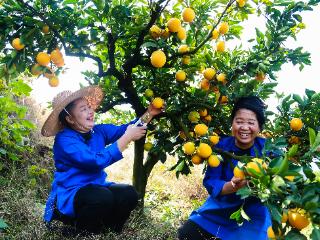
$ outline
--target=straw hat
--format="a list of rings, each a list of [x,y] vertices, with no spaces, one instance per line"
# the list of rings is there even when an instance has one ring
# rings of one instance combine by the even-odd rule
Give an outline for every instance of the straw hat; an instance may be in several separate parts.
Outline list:
[[[52,102],[52,107],[53,109],[51,113],[48,117],[43,126],[41,130],[41,134],[48,137],[51,136],[55,136],[59,131],[63,129],[63,125],[59,122],[59,115],[62,110],[70,103],[75,100],[81,98],[85,98],[94,110],[99,106],[104,96],[102,89],[98,86],[90,86],[81,89],[75,92],[68,91],[64,91],[58,94],[54,98]]]

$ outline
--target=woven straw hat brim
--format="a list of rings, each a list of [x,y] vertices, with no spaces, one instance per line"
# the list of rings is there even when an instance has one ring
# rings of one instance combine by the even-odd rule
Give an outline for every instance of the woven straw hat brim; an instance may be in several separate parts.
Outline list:
[[[88,97],[93,101],[94,110],[100,105],[102,100],[103,100],[104,94],[102,90],[99,86],[90,86],[81,89],[71,94],[63,100],[56,106],[54,108],[51,113],[48,117],[43,126],[41,130],[41,134],[46,137],[55,136],[59,131],[63,129],[63,127],[59,120],[59,115],[62,110],[70,103],[75,100],[81,98]]]

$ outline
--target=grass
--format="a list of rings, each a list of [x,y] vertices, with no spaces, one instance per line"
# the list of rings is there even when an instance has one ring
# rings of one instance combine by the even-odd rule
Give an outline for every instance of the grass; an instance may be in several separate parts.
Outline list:
[[[0,233],[0,239],[116,239],[125,239],[129,240],[137,239],[141,240],[146,239],[165,239],[167,240],[176,239],[176,233],[178,228],[183,221],[187,219],[192,210],[199,206],[207,196],[202,184],[202,166],[195,167],[193,173],[187,177],[182,175],[177,180],[174,173],[166,170],[173,165],[175,160],[169,157],[165,164],[159,163],[154,167],[149,179],[145,200],[145,207],[143,213],[137,211],[132,213],[122,233],[117,235],[113,233],[107,232],[99,235],[87,236],[86,237],[74,235],[69,237],[65,235],[66,228],[62,224],[55,222],[54,226],[56,230],[50,232],[44,224],[42,219],[44,206],[50,187],[53,170],[53,165],[52,156],[46,147],[40,147],[28,157],[29,161],[21,168],[13,169],[5,174],[5,178],[1,178],[0,207],[0,218],[3,218],[9,226],[5,232]],[[108,176],[109,181],[131,184],[132,169],[133,161],[132,157],[133,145],[129,149],[124,152],[124,159],[107,168]],[[34,164],[40,169],[47,169],[49,171],[31,175],[27,168]]]

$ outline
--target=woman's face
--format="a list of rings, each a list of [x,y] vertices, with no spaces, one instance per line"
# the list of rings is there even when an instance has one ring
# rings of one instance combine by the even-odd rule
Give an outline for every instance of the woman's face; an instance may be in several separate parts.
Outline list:
[[[235,136],[236,146],[237,146],[242,149],[246,149],[250,148],[253,144],[256,137],[260,130],[259,124],[256,115],[253,111],[246,109],[239,109],[236,113],[232,123],[232,131],[234,138]]]
[[[94,124],[94,110],[90,107],[88,103],[85,99],[82,98],[80,99],[75,100],[74,104],[70,112],[71,116],[67,116],[67,120],[73,129],[74,129],[80,132],[87,132],[91,130],[93,128]]]

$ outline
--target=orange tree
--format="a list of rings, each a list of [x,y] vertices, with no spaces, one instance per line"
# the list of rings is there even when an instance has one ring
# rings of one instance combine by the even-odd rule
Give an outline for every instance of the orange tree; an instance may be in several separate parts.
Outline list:
[[[221,154],[226,154],[211,146],[218,141],[217,135],[230,133],[229,115],[233,101],[239,96],[254,94],[266,99],[271,95],[276,84],[276,74],[284,63],[291,62],[302,69],[305,64],[310,64],[309,53],[304,52],[301,47],[293,48],[286,47],[285,42],[288,38],[294,38],[299,31],[305,27],[300,12],[309,11],[318,4],[319,0],[301,1],[238,0],[208,1],[197,0],[191,1],[174,1],[166,0],[152,1],[124,0],[120,1],[92,0],[65,0],[61,1],[45,0],[6,0],[1,2],[0,11],[0,26],[1,52],[4,56],[1,67],[6,70],[0,77],[6,79],[10,76],[28,69],[35,76],[42,74],[48,78],[49,84],[53,87],[59,84],[58,74],[68,66],[64,66],[64,55],[93,60],[98,68],[95,72],[83,72],[90,84],[98,84],[105,89],[106,97],[99,112],[105,112],[120,104],[130,103],[137,116],[141,115],[149,103],[155,98],[161,103],[159,98],[164,99],[167,110],[150,124],[147,138],[135,142],[133,183],[143,198],[148,177],[154,165],[159,161],[165,162],[168,154],[176,156],[177,163],[173,168],[179,174],[188,174],[192,165],[211,157],[210,164],[217,165],[217,159],[211,156],[212,150]],[[248,47],[242,47],[242,21],[249,19],[251,15],[259,15],[266,23],[265,30],[256,28],[256,36],[248,41]],[[149,153],[144,160],[144,145]],[[282,151],[282,156],[287,155]]]

